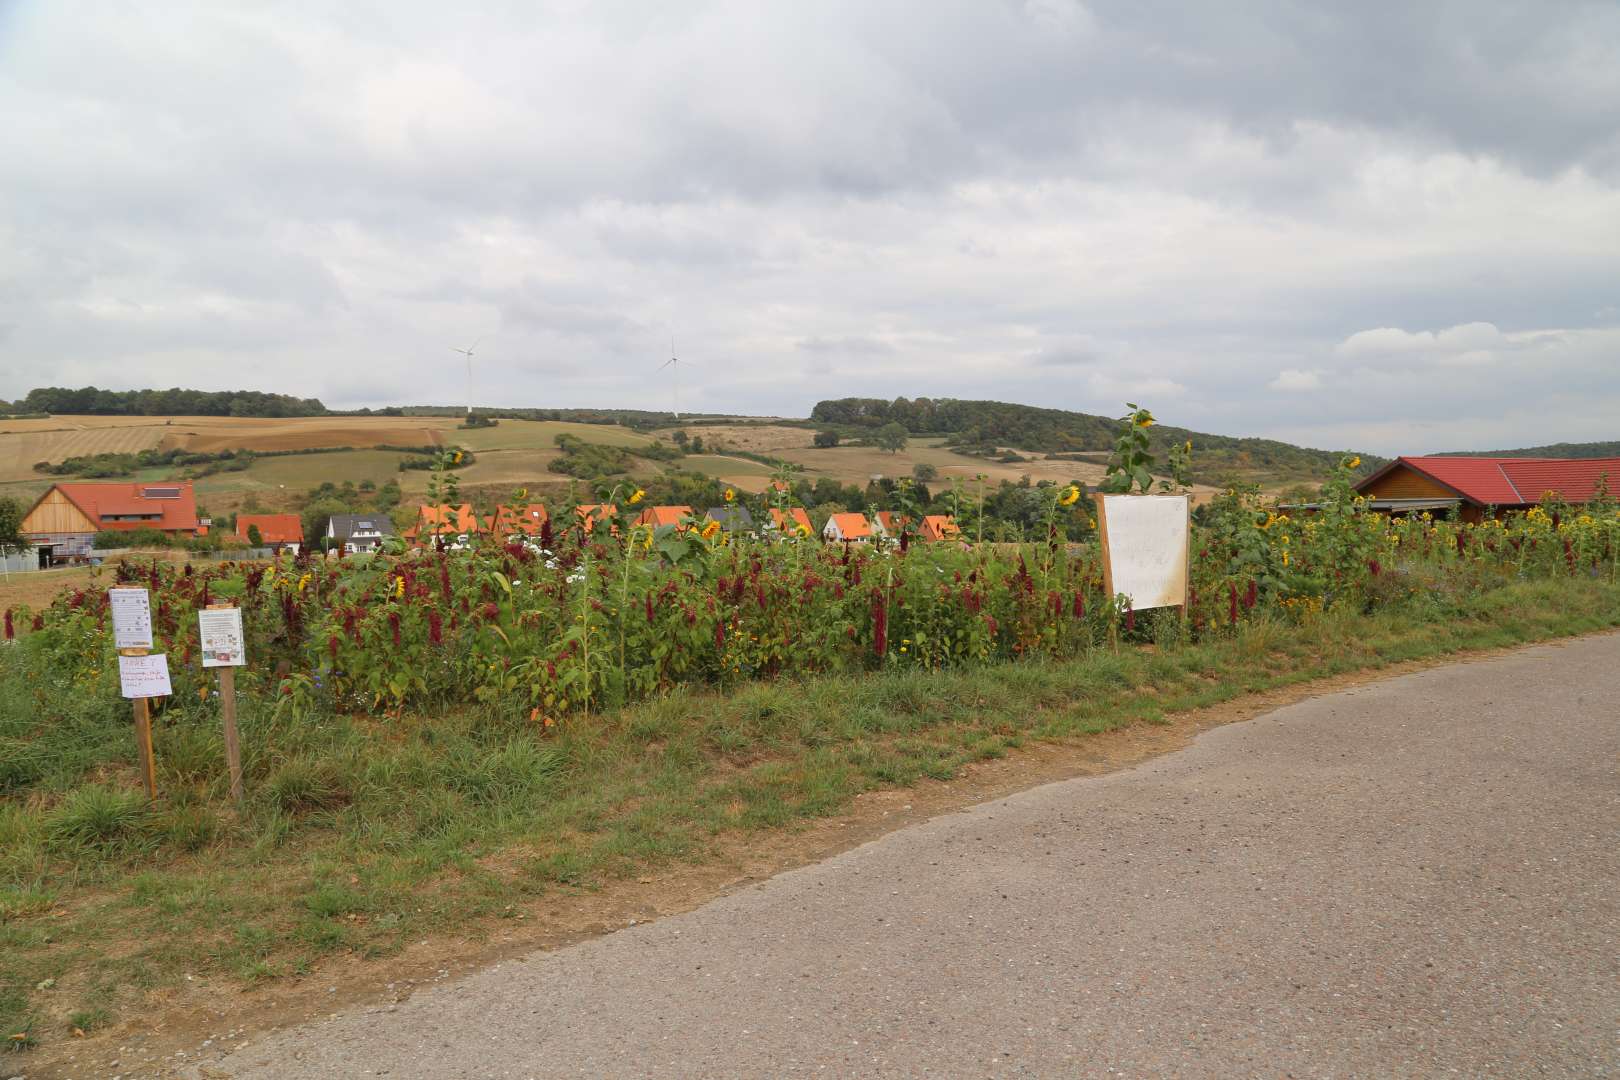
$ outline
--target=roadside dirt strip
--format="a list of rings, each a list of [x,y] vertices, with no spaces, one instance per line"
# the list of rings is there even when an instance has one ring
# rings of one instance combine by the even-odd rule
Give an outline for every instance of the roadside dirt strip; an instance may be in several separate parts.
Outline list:
[[[1298,703],[1200,736],[1190,748],[1111,775],[1058,782],[913,826],[688,912],[441,984],[397,1004],[367,1007],[261,1038],[186,1074],[261,1079],[302,1077],[1159,1076],[1587,1076],[1620,1074],[1620,635],[1605,635],[1446,666]]]

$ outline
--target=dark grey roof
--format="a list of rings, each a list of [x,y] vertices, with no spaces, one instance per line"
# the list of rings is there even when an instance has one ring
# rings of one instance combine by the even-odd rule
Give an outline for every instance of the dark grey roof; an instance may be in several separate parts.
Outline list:
[[[332,515],[330,519],[330,534],[338,539],[348,539],[358,532],[377,532],[383,535],[394,535],[394,530],[388,513],[373,513],[345,514]]]
[[[706,511],[705,519],[720,522],[723,528],[729,531],[748,529],[752,528],[754,523],[748,508],[739,504],[733,504],[710,508]]]

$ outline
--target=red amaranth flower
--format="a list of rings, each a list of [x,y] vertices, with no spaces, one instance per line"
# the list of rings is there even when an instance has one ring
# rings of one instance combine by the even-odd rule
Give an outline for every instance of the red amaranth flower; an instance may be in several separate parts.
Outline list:
[[[718,620],[715,626],[715,645],[718,651],[724,648],[725,640],[725,622],[722,620]]]
[[[1381,565],[1377,559],[1371,559],[1368,564],[1370,573],[1373,577],[1377,577],[1381,575],[1382,569]]]
[[[1571,573],[1575,573],[1576,569],[1576,560],[1572,544],[1569,538],[1564,538],[1563,544],[1566,562]]]
[[[452,598],[452,590],[448,567],[448,560],[441,555],[439,562],[439,576],[442,598],[448,603]]]
[[[498,616],[499,610],[497,604],[493,601],[487,601],[480,607],[480,617],[485,621],[494,621]]]
[[[1072,605],[1072,614],[1075,619],[1083,619],[1085,615],[1085,607],[1083,591],[1077,588],[1074,593]]]
[[[43,613],[36,613],[33,617],[31,624],[31,631],[39,631],[43,629],[44,623]]]
[[[1257,584],[1252,578],[1248,584],[1248,588],[1244,598],[1244,606],[1245,610],[1253,609],[1257,601]]]
[[[340,643],[340,637],[336,634],[330,634],[328,642],[328,649],[332,663],[335,669]]]
[[[998,632],[999,627],[997,621],[992,614],[984,616],[990,634],[993,638]]]
[[[1129,603],[1127,603],[1125,622],[1125,629],[1128,633],[1134,630],[1135,622],[1135,614],[1134,607]]]
[[[397,648],[401,645],[400,622],[400,618],[397,610],[390,609],[387,614],[391,635],[393,645]]]
[[[443,643],[443,632],[442,618],[438,610],[429,610],[427,617],[429,632],[429,639],[431,643],[437,645]]]
[[[12,640],[15,636],[13,617],[13,610],[8,607],[4,613],[4,636],[5,640]]]
[[[1238,610],[1239,606],[1238,595],[1235,583],[1229,583],[1229,621],[1231,625],[1235,626],[1238,620]]]
[[[647,622],[651,623],[655,621],[655,613],[653,593],[649,590],[645,597],[645,613]]]

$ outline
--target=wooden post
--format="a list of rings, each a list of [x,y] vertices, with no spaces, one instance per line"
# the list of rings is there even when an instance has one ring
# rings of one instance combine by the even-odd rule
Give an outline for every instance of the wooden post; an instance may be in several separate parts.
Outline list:
[[[236,713],[236,697],[234,685],[234,667],[219,668],[219,679],[225,750],[229,773],[231,798],[239,807],[242,803],[244,796]]]
[[[155,760],[148,699],[136,696],[132,701],[136,739],[141,768],[148,799],[155,799],[157,793],[155,771]],[[143,656],[149,653],[149,649],[124,649],[119,652],[127,656]]]
[[[219,667],[219,689],[223,726],[224,745],[230,782],[230,792],[233,802],[240,806],[244,798],[239,739],[233,666]],[[210,603],[208,609],[231,609],[233,605],[226,603]]]

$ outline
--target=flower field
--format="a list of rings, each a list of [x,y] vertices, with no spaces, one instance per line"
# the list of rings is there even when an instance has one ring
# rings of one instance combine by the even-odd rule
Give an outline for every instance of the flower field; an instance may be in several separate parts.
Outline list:
[[[196,610],[222,600],[242,606],[250,661],[238,686],[287,713],[395,711],[478,703],[549,726],[574,712],[617,707],[686,684],[731,686],[745,681],[905,667],[932,669],[1021,659],[1074,657],[1098,646],[1150,642],[1163,646],[1225,634],[1257,616],[1302,620],[1329,609],[1375,610],[1388,605],[1443,606],[1449,599],[1519,579],[1616,577],[1620,519],[1610,505],[1579,512],[1556,504],[1481,524],[1373,515],[1351,493],[1347,461],[1312,514],[1292,518],[1234,491],[1207,508],[1193,538],[1190,609],[1138,612],[1103,591],[1102,567],[1094,544],[827,546],[801,538],[729,542],[719,528],[638,527],[625,515],[588,535],[580,527],[458,551],[413,549],[386,556],[209,567],[123,564],[101,582],[67,593],[42,612],[6,611],[6,635],[24,637],[12,661],[38,665],[40,691],[116,700],[117,667],[107,622],[106,587],[138,583],[151,589],[157,650],[168,654],[176,691],[171,709],[211,708],[198,648]],[[1090,511],[1072,488],[1052,490],[1049,522]]]

